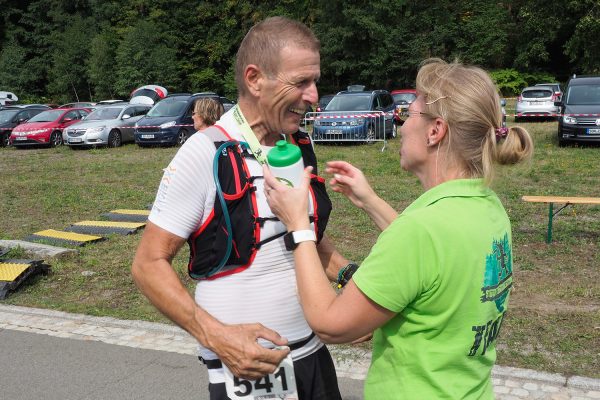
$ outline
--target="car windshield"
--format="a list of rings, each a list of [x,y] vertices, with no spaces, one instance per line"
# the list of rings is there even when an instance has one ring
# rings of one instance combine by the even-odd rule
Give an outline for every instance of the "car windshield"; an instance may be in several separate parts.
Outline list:
[[[402,102],[400,101],[404,101],[408,103],[412,103],[416,98],[416,95],[412,93],[400,93],[396,94],[393,94],[392,96],[396,104]]]
[[[329,103],[325,109],[325,111],[366,111],[370,109],[371,101],[371,97],[369,93],[365,95],[339,95],[334,97]]]
[[[533,90],[529,90],[523,91],[522,96],[523,98],[527,98],[536,99],[541,98],[552,97],[553,93],[552,90],[548,89],[535,89]]]
[[[109,120],[116,119],[119,115],[122,109],[121,108],[108,107],[104,108],[100,108],[89,114],[86,118],[86,120]]]
[[[0,111],[0,123],[5,123],[10,122],[15,115],[20,111],[18,110],[4,110]]]
[[[51,122],[56,120],[62,115],[64,111],[62,110],[52,110],[48,111],[45,111],[38,114],[29,120],[28,122]]]
[[[187,104],[187,100],[181,100],[165,101],[163,100],[156,104],[147,114],[148,117],[173,117],[177,116],[181,114],[185,108]]]
[[[600,84],[593,85],[591,84],[589,85],[573,86],[568,89],[567,100],[566,104],[575,105],[600,105]]]
[[[331,100],[334,97],[332,96],[324,96],[320,98],[318,103],[321,108],[325,107]]]

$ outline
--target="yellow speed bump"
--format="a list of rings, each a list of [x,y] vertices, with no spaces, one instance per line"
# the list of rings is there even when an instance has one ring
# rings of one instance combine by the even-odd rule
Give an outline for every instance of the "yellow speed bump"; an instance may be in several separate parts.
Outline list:
[[[81,221],[72,225],[65,230],[69,231],[90,234],[109,234],[113,233],[125,235],[134,233],[145,226],[145,223],[133,222],[111,221]]]
[[[0,262],[0,281],[14,281],[18,277],[26,270],[31,266],[29,264],[17,263]]]
[[[46,274],[49,270],[50,266],[43,263],[43,260],[8,259],[4,260],[0,260],[0,300],[5,299],[9,293],[15,290],[30,276],[40,273]]]
[[[69,244],[79,246],[105,239],[100,236],[94,236],[85,234],[54,230],[49,228],[48,230],[38,231],[24,239],[28,241],[45,241],[60,244]]]
[[[109,220],[116,221],[143,222],[145,222],[150,214],[150,210],[141,210],[121,209],[117,209],[101,215]]]
[[[140,210],[122,209],[118,209],[110,211],[112,213],[121,214],[140,215],[148,216],[151,212],[148,210]]]

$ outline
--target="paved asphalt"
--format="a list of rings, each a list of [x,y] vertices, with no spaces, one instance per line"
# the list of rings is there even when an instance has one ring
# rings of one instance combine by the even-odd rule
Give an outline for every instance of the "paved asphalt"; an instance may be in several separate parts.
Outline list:
[[[196,360],[196,341],[182,330],[172,325],[152,323],[143,321],[126,321],[105,317],[98,317],[0,304],[0,400],[118,400],[123,399],[208,400],[206,368]],[[600,399],[600,380],[585,377],[569,376],[496,365],[491,373],[497,400],[543,399],[554,400],[587,400]],[[345,346],[330,346],[344,400],[363,400],[362,389],[370,361],[370,353],[363,349]]]

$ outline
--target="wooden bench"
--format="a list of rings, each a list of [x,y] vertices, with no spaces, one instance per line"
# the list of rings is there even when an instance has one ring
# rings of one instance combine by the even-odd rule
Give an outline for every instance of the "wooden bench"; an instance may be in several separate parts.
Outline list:
[[[568,206],[572,204],[596,204],[600,205],[600,198],[588,197],[576,197],[554,196],[522,196],[522,201],[547,203],[549,204],[548,221],[547,234],[546,243],[552,243],[552,225],[554,216],[555,216]],[[565,204],[557,210],[554,212],[554,203]]]

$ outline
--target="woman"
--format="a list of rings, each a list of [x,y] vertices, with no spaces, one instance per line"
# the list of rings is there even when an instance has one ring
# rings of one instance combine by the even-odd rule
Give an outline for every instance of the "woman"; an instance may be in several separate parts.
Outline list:
[[[192,118],[194,122],[194,128],[197,132],[203,130],[216,123],[224,112],[224,109],[221,103],[215,99],[206,97],[200,99],[195,102],[194,109],[192,113]]]
[[[477,68],[431,58],[420,68],[416,82],[418,97],[410,106],[406,121],[401,129],[401,167],[418,177],[425,192],[399,215],[373,192],[360,170],[345,162],[328,162],[327,172],[335,174],[331,182],[333,190],[344,194],[358,207],[364,210],[383,231],[368,256],[341,293],[336,294],[323,272],[313,241],[300,242],[294,251],[299,294],[304,312],[311,327],[325,341],[333,343],[349,342],[374,330],[372,363],[365,384],[365,399],[493,399],[491,370],[496,358],[495,343],[507,305],[512,279],[511,227],[508,217],[497,195],[486,186],[492,180],[493,164],[514,164],[530,158],[534,147],[528,132],[520,127],[502,128],[500,101],[494,85],[487,73]],[[306,230],[309,225],[306,209],[307,170],[302,188],[285,188],[267,172],[265,189],[271,207],[290,231]]]

